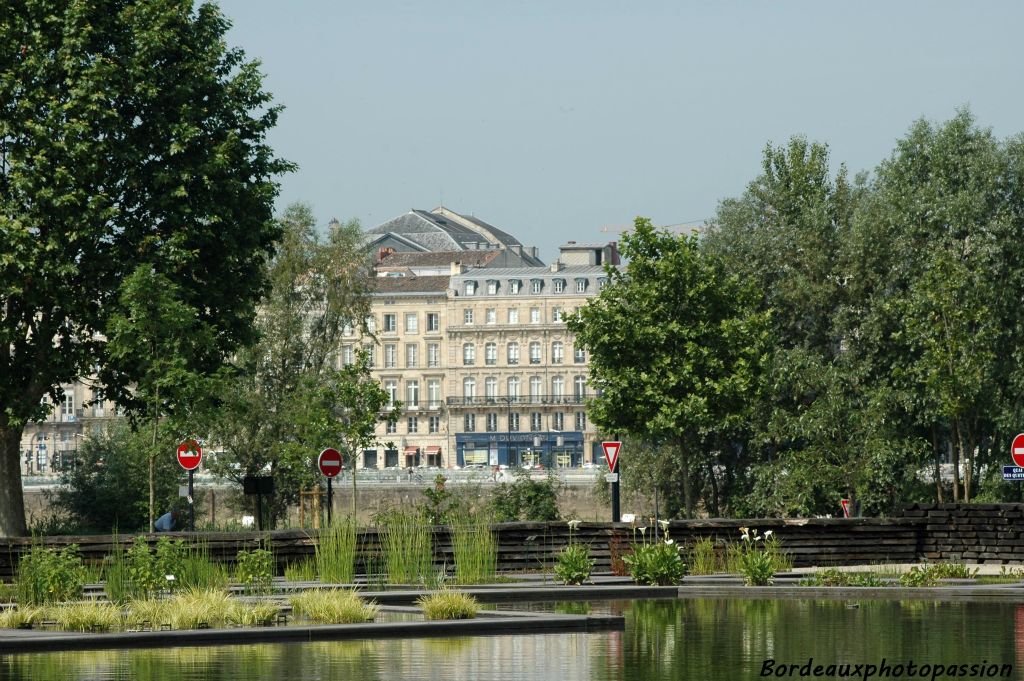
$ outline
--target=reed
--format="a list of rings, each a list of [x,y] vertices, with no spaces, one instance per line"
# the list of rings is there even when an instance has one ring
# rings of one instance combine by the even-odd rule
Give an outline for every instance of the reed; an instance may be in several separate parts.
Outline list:
[[[372,621],[379,609],[376,603],[364,601],[355,591],[347,589],[327,589],[325,590],[306,590],[292,596],[290,600],[294,615],[303,616],[318,623],[341,624],[351,624]]]
[[[284,573],[284,580],[290,582],[305,582],[314,581],[317,577],[317,564],[315,559],[307,559],[286,566]]]
[[[720,570],[719,562],[716,556],[715,549],[714,540],[708,537],[704,537],[696,541],[691,548],[689,558],[689,563],[690,573],[696,575],[707,575],[716,573]]]
[[[459,584],[478,584],[493,583],[496,579],[498,546],[496,537],[485,517],[480,514],[462,519],[464,520],[450,526],[450,532],[455,564],[455,581]]]
[[[349,584],[354,583],[357,546],[357,529],[355,521],[351,516],[335,521],[328,527],[321,530],[316,548],[315,559],[316,569],[322,582],[328,583]]]
[[[474,597],[460,592],[450,591],[442,591],[425,595],[416,600],[416,604],[422,608],[426,619],[431,620],[474,619],[480,608],[480,604]]]
[[[381,538],[388,580],[392,584],[415,584],[424,583],[432,577],[433,565],[432,530],[417,513],[392,510],[382,517],[383,524]]]

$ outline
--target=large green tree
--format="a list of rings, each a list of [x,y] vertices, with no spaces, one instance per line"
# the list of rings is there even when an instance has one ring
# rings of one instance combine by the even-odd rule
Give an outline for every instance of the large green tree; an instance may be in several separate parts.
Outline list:
[[[229,23],[212,3],[193,7],[193,0],[68,2],[61,0],[0,0],[0,159],[0,376],[0,536],[26,532],[18,455],[21,432],[27,421],[43,416],[42,396],[60,397],[60,385],[90,372],[95,364],[113,369],[104,335],[110,315],[118,309],[122,280],[145,263],[180,286],[180,297],[212,331],[213,344],[187,358],[191,369],[209,372],[251,335],[251,320],[264,285],[263,264],[280,232],[271,214],[278,187],[274,178],[291,167],[275,157],[264,139],[280,113],[262,87],[258,67],[224,42]],[[131,372],[103,371],[105,395],[132,406]]]
[[[654,228],[648,219],[638,218],[632,231],[623,236],[622,254],[628,261],[628,269],[608,268],[609,285],[568,320],[568,326],[591,356],[591,381],[599,394],[587,406],[597,427],[608,433],[626,433],[647,441],[668,445],[672,454],[663,483],[669,513],[695,514],[701,481],[717,474],[717,454],[730,449],[736,432],[744,427],[761,384],[770,334],[767,313],[756,311],[757,291],[726,269],[722,259],[700,248],[696,237],[681,237]]]

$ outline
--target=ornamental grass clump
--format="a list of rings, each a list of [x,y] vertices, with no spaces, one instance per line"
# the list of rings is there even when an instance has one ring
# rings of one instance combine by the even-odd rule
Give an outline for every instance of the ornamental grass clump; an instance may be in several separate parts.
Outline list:
[[[470,619],[475,618],[480,608],[479,602],[470,595],[453,591],[443,591],[422,596],[415,603],[421,607],[427,620],[441,620]]]
[[[575,540],[574,535],[580,524],[581,520],[572,520],[568,522],[569,528],[569,543],[557,557],[554,567],[554,571],[557,578],[567,585],[580,585],[590,578],[595,562],[589,555],[589,546],[580,543]]]
[[[315,554],[315,569],[323,583],[349,584],[354,583],[358,533],[355,520],[349,517],[342,520],[336,520],[328,527],[320,531],[319,538]]]
[[[43,618],[55,621],[58,627],[65,631],[91,632],[100,631],[107,631],[120,627],[123,617],[120,607],[108,602],[80,602],[76,603],[66,603],[46,608]]]
[[[680,554],[680,547],[671,539],[668,529],[669,521],[660,521],[665,537],[662,541],[646,542],[646,532],[642,533],[644,540],[641,545],[634,546],[633,553],[622,557],[636,583],[651,586],[666,586],[680,584],[688,569]]]
[[[497,572],[497,540],[486,517],[481,514],[465,517],[450,526],[451,539],[455,564],[455,581],[459,584],[482,584],[495,582]]]
[[[236,602],[223,590],[188,589],[176,595],[169,601],[168,611],[166,616],[173,629],[192,629],[223,626],[228,622],[236,606]]]
[[[418,584],[427,582],[433,575],[433,562],[432,529],[418,513],[393,509],[382,515],[381,539],[388,582],[392,584]]]
[[[235,601],[234,606],[228,614],[227,623],[238,626],[266,626],[272,623],[278,616],[281,610],[280,606],[275,603],[266,602],[250,603]]]
[[[31,628],[43,619],[44,612],[42,608],[29,606],[18,606],[20,607],[0,610],[0,629],[24,629]]]
[[[290,602],[295,616],[303,616],[318,623],[333,624],[351,624],[372,621],[379,609],[376,603],[364,601],[355,591],[347,589],[327,589],[325,590],[306,590],[292,596]]]

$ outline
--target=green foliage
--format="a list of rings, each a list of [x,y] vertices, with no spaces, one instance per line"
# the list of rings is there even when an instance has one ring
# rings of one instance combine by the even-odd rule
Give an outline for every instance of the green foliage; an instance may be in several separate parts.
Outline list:
[[[652,586],[667,586],[679,584],[687,572],[687,567],[680,554],[681,548],[669,535],[667,521],[663,521],[664,537],[662,541],[646,542],[646,536],[643,543],[634,546],[632,554],[626,555],[623,559],[629,568],[631,576],[636,583]]]
[[[57,603],[81,598],[86,577],[86,571],[76,544],[72,544],[62,549],[47,548],[34,544],[28,553],[20,558],[15,576],[17,603],[27,606]]]
[[[426,498],[423,508],[423,514],[427,522],[434,525],[448,524],[454,511],[457,507],[457,501],[451,491],[446,488],[446,479],[441,473],[435,477],[433,487],[424,489],[423,493]]]
[[[772,531],[767,531],[765,536],[758,535],[756,529],[740,528],[741,540],[737,546],[737,564],[738,572],[742,575],[747,586],[765,586],[773,583],[777,566],[772,554],[764,544],[773,535]]]
[[[146,530],[148,526],[148,491],[147,454],[152,448],[151,435],[144,434],[145,426],[134,432],[124,420],[116,420],[103,432],[90,434],[81,441],[75,465],[62,474],[62,484],[52,497],[52,502],[60,514],[73,521],[73,530],[108,532],[115,530],[129,532]],[[169,428],[162,428],[158,440],[164,454],[155,458],[155,500],[158,508],[171,509],[179,503],[178,486],[182,478],[182,471],[172,455],[178,438],[168,423]]]
[[[484,514],[465,515],[461,514],[449,523],[455,568],[455,581],[459,584],[484,584],[494,582],[496,578],[498,545],[497,538],[490,526],[489,518]]]
[[[18,607],[0,610],[0,629],[29,629],[44,619],[44,610],[43,608],[20,605]]]
[[[557,556],[554,567],[554,572],[557,578],[565,584],[580,585],[590,578],[595,562],[589,555],[589,546],[577,543],[573,543],[565,547]]]
[[[67,631],[89,632],[106,631],[118,628],[122,622],[122,612],[118,606],[107,602],[81,602],[77,603],[67,603],[47,608],[44,618],[55,621],[60,629]]]
[[[264,549],[255,549],[250,551],[244,550],[238,552],[235,570],[235,580],[242,585],[246,593],[257,594],[264,594],[270,592],[274,575],[274,558],[271,551]]]
[[[317,562],[313,559],[306,559],[301,561],[289,564],[285,568],[283,577],[285,581],[292,582],[307,582],[317,580]]]
[[[470,619],[475,618],[480,608],[480,604],[473,596],[459,592],[449,591],[442,591],[421,596],[417,599],[416,604],[421,607],[427,620],[441,620]]]
[[[262,88],[258,67],[225,42],[228,23],[215,5],[126,3],[118,12],[103,4],[76,4],[55,9],[48,1],[30,0],[5,7],[0,44],[22,46],[0,61],[0,128],[5,141],[4,171],[0,176],[0,251],[8,256],[0,264],[0,294],[6,309],[0,333],[11,353],[0,389],[0,411],[6,415],[0,436],[8,443],[28,421],[45,415],[44,394],[59,404],[61,387],[99,363],[103,394],[133,408],[142,396],[136,393],[140,357],[108,354],[108,320],[121,309],[120,290],[133,271],[148,268],[175,284],[175,299],[192,310],[195,322],[213,342],[184,357],[189,371],[207,375],[251,335],[251,319],[264,282],[261,267],[280,231],[270,218],[278,188],[274,178],[293,166],[276,158],[264,140],[280,114]],[[17,464],[0,482],[0,535],[13,536],[26,532]],[[217,267],[196,266],[197,253],[217,254]],[[1,455],[15,461],[21,452],[9,446]],[[169,410],[185,405],[164,403]]]
[[[696,575],[707,575],[716,573],[720,570],[720,566],[714,540],[709,537],[705,537],[696,541],[690,549],[689,564],[690,573]]]
[[[363,623],[374,619],[379,607],[374,603],[367,603],[355,591],[343,589],[317,590],[306,590],[292,596],[290,602],[295,615],[305,617],[316,622],[328,624],[350,624]]]
[[[560,519],[557,501],[557,494],[560,483],[553,475],[541,481],[533,480],[526,471],[516,471],[516,477],[512,483],[503,482],[496,485],[492,492],[491,511],[496,522],[529,521],[552,521]]]
[[[379,516],[381,544],[383,550],[388,582],[392,584],[404,584],[409,585],[425,583],[433,577],[433,554],[432,529],[417,512],[408,512],[397,509],[392,509]]]
[[[933,566],[929,565],[923,566],[912,566],[910,570],[900,575],[899,582],[902,587],[931,587],[937,585],[940,576]]]
[[[809,577],[800,581],[800,586],[847,587],[882,587],[888,584],[882,580],[875,574],[871,572],[862,572],[844,571],[831,568],[817,571]]]
[[[350,584],[354,582],[358,535],[355,520],[349,517],[335,521],[328,527],[320,531],[318,541],[315,548],[315,569],[321,580],[326,583]]]

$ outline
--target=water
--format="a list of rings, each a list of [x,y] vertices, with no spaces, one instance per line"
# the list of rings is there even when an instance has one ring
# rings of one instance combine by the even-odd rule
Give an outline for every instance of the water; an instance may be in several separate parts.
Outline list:
[[[191,681],[195,680],[274,681],[433,679],[472,680],[491,679],[576,681],[683,679],[732,681],[759,678],[766,659],[798,666],[795,675],[770,677],[801,679],[799,668],[813,658],[813,665],[894,665],[967,665],[955,678],[970,677],[970,664],[1013,665],[1011,676],[976,676],[972,678],[1024,678],[1024,605],[997,603],[947,603],[927,601],[863,601],[856,608],[842,601],[697,599],[689,600],[620,602],[593,604],[591,612],[621,612],[628,618],[625,632],[371,641],[36,654],[0,657],[0,680],[27,679]],[[839,678],[840,668],[830,677],[823,672],[816,678]],[[580,609],[579,603],[557,609]],[[904,667],[902,678],[912,678]]]

